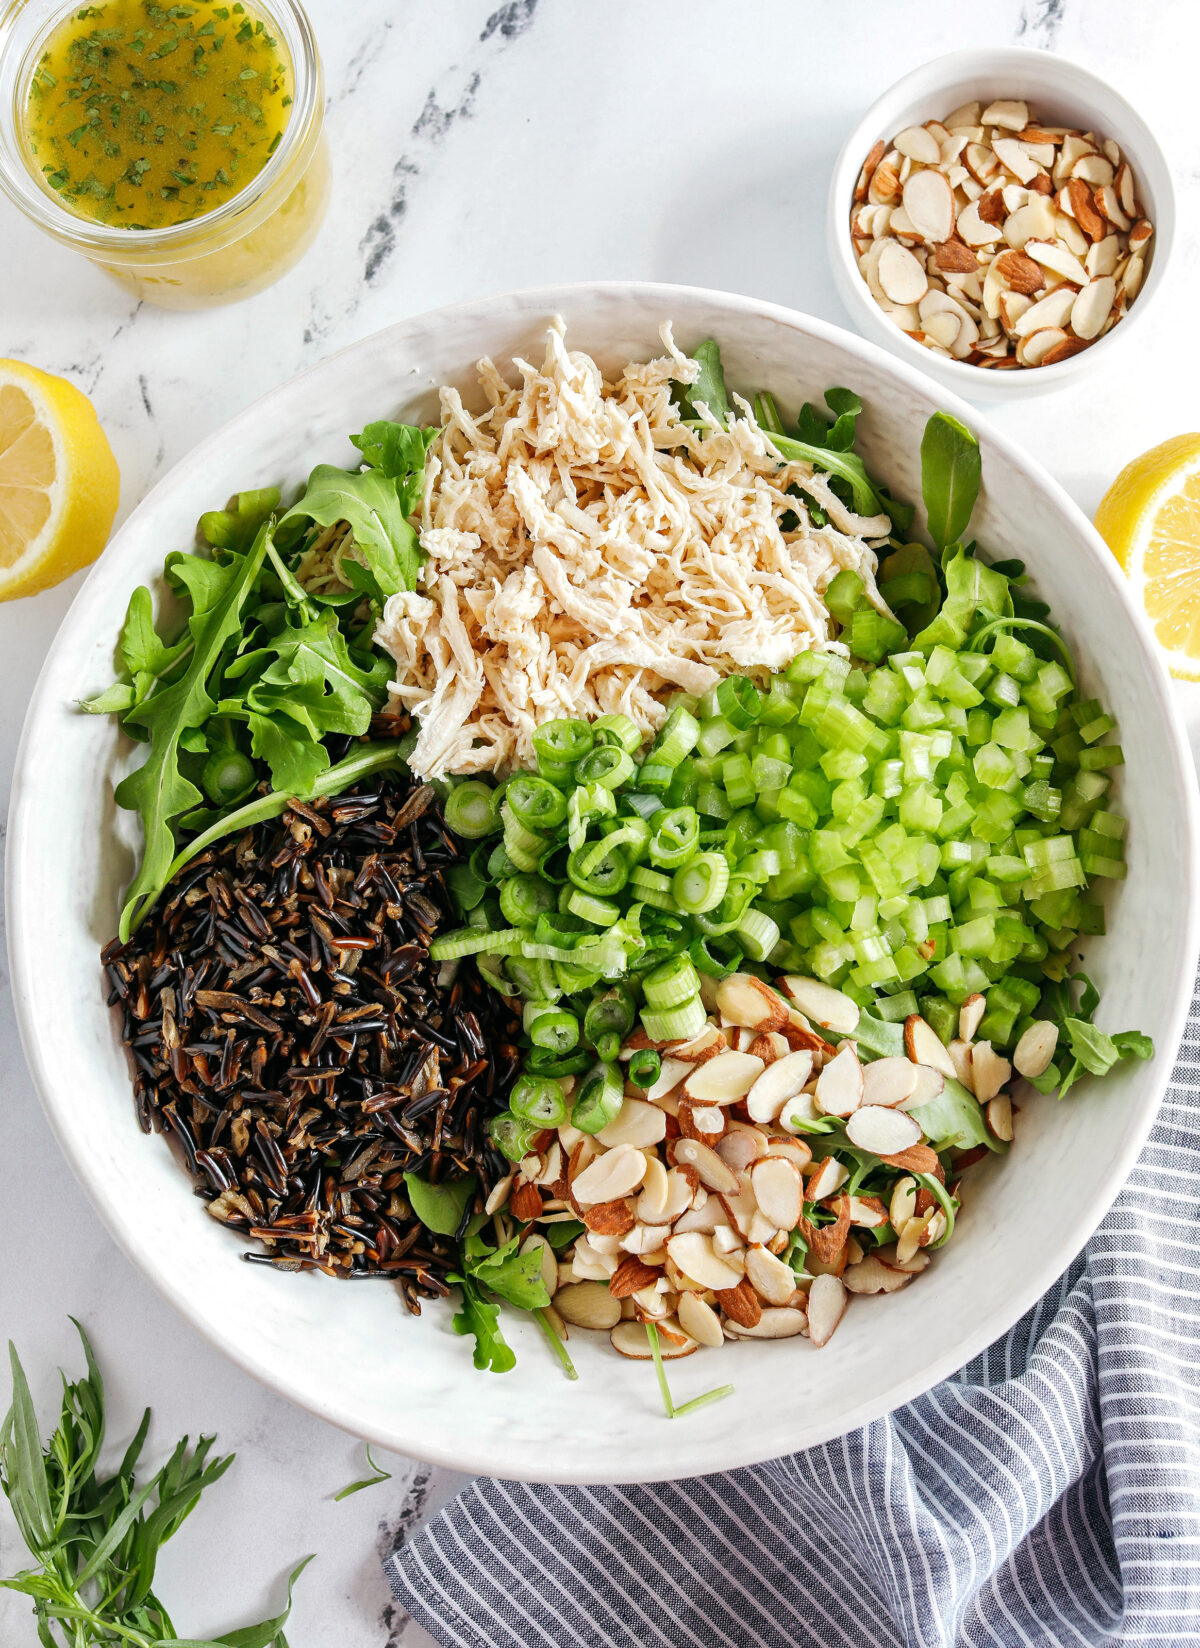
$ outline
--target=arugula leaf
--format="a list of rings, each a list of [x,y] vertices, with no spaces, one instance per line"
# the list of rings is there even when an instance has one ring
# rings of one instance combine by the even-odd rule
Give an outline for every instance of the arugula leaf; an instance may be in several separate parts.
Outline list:
[[[475,1193],[478,1181],[473,1174],[461,1179],[447,1182],[432,1183],[412,1173],[405,1173],[404,1180],[408,1199],[419,1222],[433,1232],[446,1236],[456,1236],[463,1220],[463,1216]]]
[[[274,716],[247,710],[245,720],[251,736],[251,747],[254,758],[267,762],[274,789],[300,799],[309,798],[320,775],[330,767],[329,755],[323,744],[285,714]]]
[[[467,1268],[471,1276],[493,1293],[521,1309],[534,1310],[545,1308],[551,1300],[542,1276],[540,1244],[533,1244],[523,1252],[518,1252],[519,1236],[515,1237],[484,1259],[468,1263]]]
[[[912,1112],[933,1148],[938,1152],[950,1149],[967,1150],[983,1144],[993,1151],[1002,1151],[1005,1147],[987,1130],[983,1109],[970,1093],[955,1080],[947,1078],[940,1093]]]
[[[280,528],[301,517],[327,527],[344,520],[349,524],[355,544],[366,560],[366,570],[372,581],[371,592],[378,601],[401,590],[413,590],[425,556],[419,545],[417,532],[406,517],[400,485],[377,467],[354,474],[327,464],[313,469],[303,496],[280,520]]]
[[[406,515],[414,514],[421,501],[427,452],[440,433],[436,426],[415,426],[380,420],[367,425],[361,433],[350,437],[352,444],[362,452],[366,463],[401,483],[400,493],[402,506]]]
[[[1144,1061],[1154,1057],[1154,1044],[1151,1037],[1135,1031],[1124,1031],[1113,1034],[1111,1039],[1121,1059],[1132,1057]]]
[[[962,539],[977,500],[981,479],[981,457],[977,439],[961,422],[944,412],[937,412],[928,420],[921,444],[922,490],[930,534],[940,550]]]
[[[142,862],[126,894],[119,927],[121,940],[128,939],[134,922],[165,885],[175,851],[173,821],[203,800],[200,790],[180,771],[178,742],[185,731],[201,724],[216,711],[216,704],[207,691],[208,680],[227,640],[239,632],[243,608],[263,562],[270,527],[263,525],[246,555],[218,564],[185,555],[168,559],[168,576],[185,585],[192,597],[194,607],[187,626],[194,647],[183,675],[129,710],[126,721],[150,733],[150,750],[145,762],[121,782],[115,793],[120,805],[140,812],[145,840]]]
[[[691,358],[697,362],[700,369],[696,380],[690,385],[682,386],[681,404],[694,413],[698,404],[704,404],[711,415],[724,425],[731,417],[731,404],[728,396],[719,344],[710,337],[700,343],[694,350]]]
[[[353,1482],[344,1487],[333,1496],[335,1502],[339,1502],[362,1490],[392,1479],[392,1474],[376,1464],[372,1457],[369,1443],[365,1450],[368,1467],[373,1474]]]
[[[452,1324],[456,1333],[475,1336],[474,1365],[480,1371],[507,1372],[515,1365],[515,1356],[505,1340],[499,1325],[499,1306],[486,1300],[478,1284],[468,1276],[451,1273],[446,1280],[459,1285],[462,1296],[462,1309],[454,1316]]]
[[[1063,1021],[1071,1050],[1077,1060],[1087,1072],[1097,1075],[1105,1075],[1119,1059],[1120,1054],[1112,1039],[1092,1024],[1079,1018],[1069,1017]]]

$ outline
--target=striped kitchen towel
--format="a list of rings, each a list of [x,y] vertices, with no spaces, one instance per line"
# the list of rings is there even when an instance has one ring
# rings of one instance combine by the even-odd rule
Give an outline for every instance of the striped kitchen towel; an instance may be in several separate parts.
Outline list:
[[[1180,1648],[1200,1642],[1200,999],[1198,994],[1161,1116],[1130,1181],[1089,1245],[1049,1294],[1002,1340],[927,1395],[866,1428],[807,1452],[748,1469],[678,1483],[600,1488],[543,1486],[479,1479],[386,1561],[396,1599],[443,1644],[486,1648],[810,1648],[1056,1648],[1135,1643]]]

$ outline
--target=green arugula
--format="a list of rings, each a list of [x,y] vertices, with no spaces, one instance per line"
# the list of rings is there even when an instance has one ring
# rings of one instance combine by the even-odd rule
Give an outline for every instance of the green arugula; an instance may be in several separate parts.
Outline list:
[[[947,413],[937,412],[928,420],[921,443],[922,489],[930,534],[939,550],[943,550],[962,539],[974,508],[981,484],[981,453],[976,438],[964,425]]]
[[[456,1236],[466,1211],[475,1193],[477,1181],[474,1175],[447,1182],[432,1183],[412,1173],[405,1173],[404,1180],[408,1200],[419,1222],[433,1232],[446,1236]]]
[[[468,1274],[451,1273],[447,1279],[459,1286],[462,1298],[461,1308],[453,1318],[453,1329],[461,1335],[473,1335],[475,1340],[473,1362],[478,1371],[488,1370],[499,1373],[510,1371],[515,1364],[515,1355],[505,1340],[499,1325],[499,1306],[487,1300],[478,1284]]]
[[[1100,1000],[1099,992],[1087,974],[1077,972],[1061,981],[1048,983],[1043,989],[1039,1013],[1059,1026],[1060,1049],[1065,1048],[1070,1058],[1057,1058],[1033,1084],[1042,1093],[1056,1092],[1061,1099],[1084,1074],[1104,1075],[1119,1062],[1131,1058],[1145,1061],[1154,1055],[1153,1039],[1137,1031],[1125,1031],[1108,1034],[1098,1029],[1091,1021]],[[1077,986],[1081,992],[1077,1005],[1073,996]]]
[[[148,1408],[114,1475],[100,1476],[97,1471],[106,1430],[103,1380],[84,1330],[75,1322],[83,1345],[87,1375],[73,1384],[63,1376],[61,1417],[49,1443],[43,1447],[33,1397],[15,1348],[9,1344],[14,1398],[0,1429],[0,1483],[35,1565],[0,1581],[0,1586],[31,1598],[42,1648],[152,1648],[288,1648],[284,1630],[290,1611],[292,1586],[311,1558],[305,1558],[289,1576],[287,1605],[276,1617],[210,1639],[182,1638],[153,1589],[158,1553],[194,1509],[204,1490],[219,1480],[233,1463],[233,1455],[210,1457],[215,1438],[202,1435],[193,1449],[184,1436],[159,1471],[139,1487],[135,1473],[151,1422]]]
[[[365,1450],[367,1465],[373,1474],[350,1483],[344,1487],[333,1496],[335,1502],[339,1502],[363,1490],[392,1479],[392,1474],[376,1464],[371,1455],[369,1443]]]

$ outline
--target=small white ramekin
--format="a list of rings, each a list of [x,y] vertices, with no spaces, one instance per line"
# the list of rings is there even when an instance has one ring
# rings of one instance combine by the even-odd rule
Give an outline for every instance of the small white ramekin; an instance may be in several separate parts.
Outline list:
[[[1167,271],[1175,236],[1175,200],[1170,170],[1156,138],[1127,100],[1092,72],[1048,52],[1018,48],[967,50],[943,56],[909,73],[873,104],[850,133],[835,164],[829,194],[827,229],[835,285],[854,325],[865,335],[969,399],[1001,401],[1054,390],[1107,362],[1115,349],[1124,347],[1154,301]],[[1116,141],[1133,168],[1141,203],[1154,228],[1144,283],[1124,318],[1093,346],[1052,366],[995,371],[945,358],[913,341],[877,306],[858,268],[850,233],[850,215],[856,181],[864,159],[877,140],[888,141],[907,125],[941,117],[966,101],[1024,98],[1043,122],[1091,131]]]

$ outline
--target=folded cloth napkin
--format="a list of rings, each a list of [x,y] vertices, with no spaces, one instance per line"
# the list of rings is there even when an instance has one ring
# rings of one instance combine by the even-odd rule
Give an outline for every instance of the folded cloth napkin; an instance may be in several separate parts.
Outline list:
[[[1200,997],[1198,993],[1162,1113],[1129,1182],[1092,1240],[1050,1293],[1002,1340],[922,1398],[842,1440],[760,1466],[683,1482],[623,1487],[558,1487],[479,1479],[386,1560],[395,1598],[441,1643],[473,1648],[745,1648],[952,1648],[1034,1648],[1151,1643],[1164,1648],[1200,1643]]]

